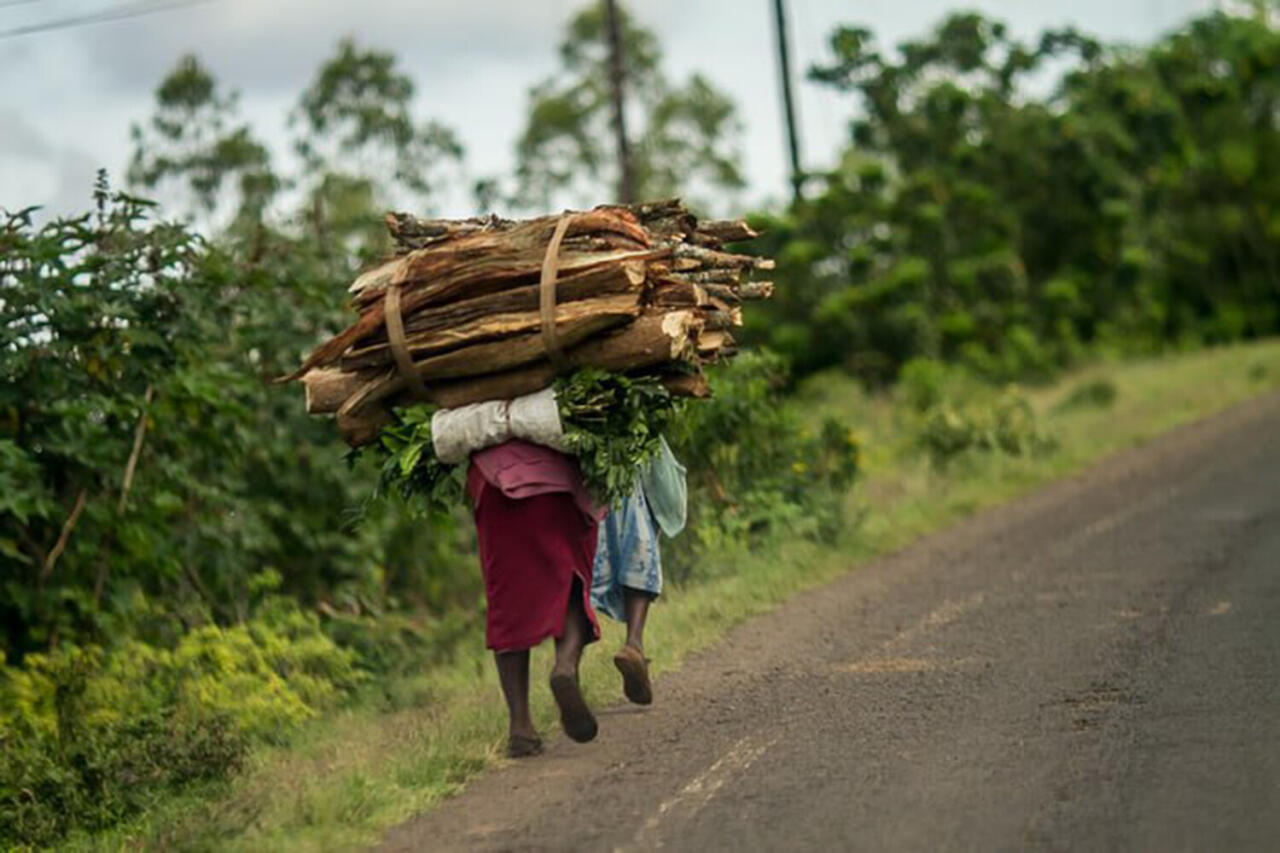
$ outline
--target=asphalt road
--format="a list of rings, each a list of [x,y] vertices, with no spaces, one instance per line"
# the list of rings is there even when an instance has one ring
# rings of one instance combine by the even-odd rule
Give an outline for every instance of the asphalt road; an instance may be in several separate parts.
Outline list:
[[[734,631],[722,643],[656,683],[657,703],[644,711],[622,706],[602,712],[600,739],[585,747],[557,738],[544,756],[489,772],[452,802],[388,834],[386,849],[959,850],[1280,850],[1280,396],[1271,396],[1174,433],[1012,505],[987,513],[856,571]],[[650,631],[661,642],[662,610],[656,609]]]

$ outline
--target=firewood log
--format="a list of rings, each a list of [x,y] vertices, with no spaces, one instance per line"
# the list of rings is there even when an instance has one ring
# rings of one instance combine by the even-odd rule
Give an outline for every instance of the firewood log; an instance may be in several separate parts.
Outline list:
[[[418,310],[403,319],[406,333],[448,329],[463,323],[494,315],[535,310],[539,308],[540,287],[535,284],[496,293]],[[620,264],[596,268],[561,279],[557,286],[557,303],[566,303],[614,294],[638,291],[644,286],[646,274],[645,265],[640,261],[628,261]],[[388,340],[384,329],[379,329],[362,339],[354,347],[359,348]]]
[[[673,249],[673,254],[677,261],[697,261],[700,266],[707,269],[720,269],[724,268],[769,270],[775,268],[772,259],[729,253],[687,244],[678,244]]]
[[[695,355],[702,322],[692,310],[645,314],[613,333],[592,337],[565,351],[565,360],[569,367],[592,366],[607,370],[623,371],[688,359]],[[321,368],[309,372],[301,378],[307,389],[308,413],[322,414],[344,410],[349,416],[369,405],[399,394],[407,385],[394,369],[364,374]],[[476,370],[477,378],[439,382],[427,381],[428,400],[439,406],[463,405],[441,401],[474,396],[466,402],[476,402],[500,397],[484,396],[484,384],[499,376],[524,372],[529,376],[541,376],[552,365],[540,363],[502,372],[504,362],[493,352],[511,343],[506,342],[486,349],[488,364],[499,365],[490,371]],[[454,354],[459,361],[469,350],[461,350]],[[528,383],[524,377],[517,377],[513,382],[522,385]],[[522,393],[532,393],[549,383],[549,379],[544,384]],[[542,345],[540,336],[530,336],[538,342],[534,347]],[[539,351],[538,358],[545,358],[545,351]],[[468,386],[478,390],[466,392]],[[562,340],[570,336],[562,332]],[[333,401],[340,401],[336,409]]]
[[[772,298],[774,291],[774,283],[770,281],[745,282],[737,291],[740,298],[744,300],[763,300]]]
[[[359,276],[350,288],[358,304],[366,304],[379,298],[390,283],[420,282],[434,303],[443,302],[467,284],[505,280],[540,268],[545,248],[561,216],[546,216],[517,224],[506,230],[483,230],[470,233],[439,245],[412,252]],[[566,234],[566,240],[583,233],[615,233],[632,241],[635,249],[648,248],[650,240],[644,231],[625,210],[616,210],[577,213]],[[561,255],[560,270],[568,271],[594,265],[606,259],[568,250]]]
[[[722,243],[746,241],[759,237],[760,233],[751,228],[744,220],[704,220],[697,223],[696,231],[700,234],[704,234]]]
[[[473,286],[468,296],[480,296],[528,284],[536,279],[541,262],[540,255],[536,262],[528,258],[522,259],[517,266],[489,257],[470,262],[462,270],[456,269],[439,280],[417,285],[403,296],[401,306],[402,315],[411,315],[425,306],[448,301],[440,297],[447,291],[455,299],[468,284]],[[314,350],[298,370],[280,381],[288,381],[299,378],[309,370],[333,363],[351,346],[383,326],[385,319],[384,305],[379,291],[378,299],[363,309],[360,319]],[[608,265],[660,256],[670,250],[614,252],[607,255],[587,254],[561,262],[561,272],[580,272]],[[381,285],[382,289],[397,276],[388,273]],[[396,264],[414,257],[410,255],[389,264]],[[486,275],[498,275],[499,279],[485,279]],[[371,284],[368,290],[375,290],[380,286]]]
[[[706,378],[702,373],[692,374],[677,374],[664,376],[659,380],[662,384],[672,395],[680,397],[706,398],[711,396],[711,390]]]
[[[724,245],[758,237],[758,233],[741,220],[698,220],[675,198],[624,206],[608,205],[575,214],[566,224],[561,214],[520,221],[495,217],[447,220],[388,213],[386,221],[398,255],[362,273],[349,288],[358,319],[314,350],[290,379],[302,378],[308,412],[335,413],[340,432],[356,446],[374,440],[394,408],[422,400],[446,407],[525,394],[547,386],[559,372],[583,366],[658,377],[675,395],[704,396],[711,392],[698,365],[719,361],[737,350],[729,330],[742,324],[742,302],[772,296],[772,282],[746,280],[752,271],[773,269],[772,260],[724,251]],[[549,358],[543,333],[540,276],[549,242],[558,225],[566,225],[556,256],[555,325],[562,355]],[[391,348],[386,311],[392,287],[400,323],[392,323],[417,376],[406,378]]]
[[[407,334],[406,349],[415,361],[430,355],[468,348],[472,344],[506,338],[539,329],[542,321],[540,311],[535,310],[483,316],[445,328]],[[555,322],[562,335],[569,334],[568,328],[579,328],[596,316],[608,318],[606,324],[592,326],[597,331],[639,316],[641,293],[633,292],[563,303],[556,306]],[[394,360],[389,343],[381,342],[348,351],[339,361],[343,369],[352,370],[391,364]]]
[[[740,308],[730,310],[708,310],[701,312],[705,323],[705,328],[708,332],[717,331],[726,331],[736,326],[742,326],[742,318]]]

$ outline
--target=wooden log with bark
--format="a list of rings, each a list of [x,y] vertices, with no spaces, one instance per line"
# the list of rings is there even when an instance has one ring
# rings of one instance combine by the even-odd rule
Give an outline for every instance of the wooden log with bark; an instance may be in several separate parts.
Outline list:
[[[545,388],[562,372],[582,367],[658,376],[672,394],[698,397],[711,393],[700,365],[717,363],[737,348],[729,330],[741,325],[743,303],[772,296],[773,283],[751,279],[756,271],[773,269],[771,260],[724,249],[759,236],[747,223],[735,220],[699,221],[676,198],[625,206],[608,206],[521,221],[497,218],[424,219],[401,213],[386,215],[397,254],[360,274],[349,288],[357,317],[348,327],[316,348],[287,379],[304,384],[307,412],[335,415],[339,429],[353,446],[373,441],[396,407],[424,402],[443,407],[518,396]]]

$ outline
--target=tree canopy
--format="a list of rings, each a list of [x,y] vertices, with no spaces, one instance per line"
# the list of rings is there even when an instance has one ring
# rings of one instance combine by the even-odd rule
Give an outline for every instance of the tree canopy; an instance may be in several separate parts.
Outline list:
[[[514,200],[525,207],[550,208],[554,198],[566,197],[581,205],[614,199],[618,171],[612,126],[608,37],[603,4],[593,2],[571,18],[559,48],[561,70],[530,89],[528,121],[516,147]],[[684,194],[694,198],[744,187],[736,138],[742,128],[733,101],[698,73],[679,84],[672,83],[662,71],[662,53],[656,37],[621,5],[618,9],[623,61],[623,84],[630,107],[627,121],[632,129],[633,171],[637,197],[649,199]]]
[[[792,356],[802,371],[839,364],[872,381],[888,380],[911,358],[957,359],[994,378],[1046,373],[1096,345],[1134,352],[1172,344],[1225,341],[1277,332],[1280,287],[1275,256],[1280,235],[1279,34],[1266,17],[1215,13],[1143,49],[1106,47],[1072,30],[1046,32],[1031,46],[1013,38],[1002,24],[971,13],[949,17],[929,36],[883,52],[866,29],[845,26],[831,36],[831,61],[813,70],[812,78],[849,95],[855,113],[848,151],[811,200],[766,221],[787,283],[757,335]],[[1048,95],[1036,96],[1026,78],[1053,68],[1066,69]]]

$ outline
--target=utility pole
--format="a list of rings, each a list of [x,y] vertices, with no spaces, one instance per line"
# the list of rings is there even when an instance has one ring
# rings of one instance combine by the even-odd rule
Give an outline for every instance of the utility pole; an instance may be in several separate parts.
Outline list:
[[[628,204],[636,201],[632,160],[625,121],[624,78],[624,60],[620,18],[616,0],[604,0],[604,9],[609,42],[609,61],[610,81],[619,173],[618,202]]]
[[[779,72],[790,157],[790,177],[793,194],[793,201],[799,201],[802,197],[804,174],[801,167],[798,135],[796,123],[796,111],[792,91],[786,20],[783,0],[774,0],[773,5],[779,64]]]

